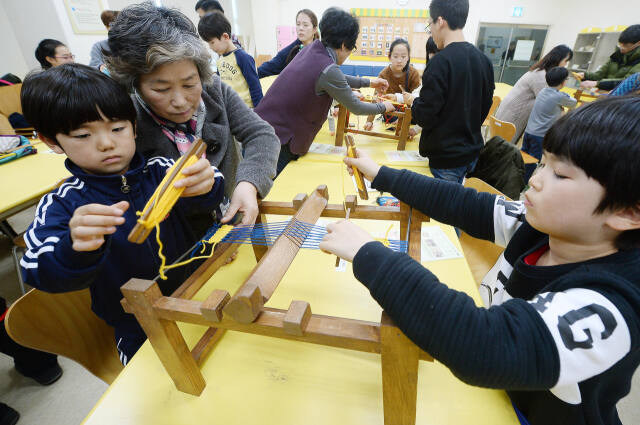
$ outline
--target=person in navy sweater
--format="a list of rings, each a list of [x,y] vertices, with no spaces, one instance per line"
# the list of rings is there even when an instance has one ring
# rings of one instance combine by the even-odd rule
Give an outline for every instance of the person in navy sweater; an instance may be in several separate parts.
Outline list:
[[[477,307],[468,295],[448,288],[435,275],[407,255],[391,251],[349,220],[331,224],[319,248],[353,262],[353,272],[397,325],[415,343],[445,365],[463,382],[484,387],[505,389],[517,409],[531,425],[621,425],[615,404],[630,392],[631,379],[640,362],[640,175],[636,168],[640,160],[640,97],[613,97],[581,107],[559,119],[545,136],[543,162],[531,178],[523,201],[508,201],[500,196],[477,192],[455,183],[380,166],[358,151],[358,159],[344,158],[346,165],[357,167],[378,191],[386,191],[436,220],[458,227],[473,236],[507,247],[482,282],[480,290],[486,308]]]
[[[123,364],[127,363],[146,338],[134,316],[125,313],[120,304],[120,287],[132,278],[153,279],[158,273],[160,263],[155,233],[142,244],[129,243],[127,237],[137,220],[136,211],[141,211],[174,161],[163,157],[146,159],[136,152],[135,137],[136,110],[129,96],[115,81],[95,69],[83,65],[73,64],[30,75],[25,79],[21,94],[22,109],[42,139],[54,152],[67,155],[65,165],[73,176],[41,199],[32,222],[24,237],[28,249],[21,262],[24,281],[45,292],[64,292],[90,288],[93,311],[115,329],[116,344]],[[208,211],[220,218],[219,206],[224,192],[223,176],[204,158],[200,158],[196,163],[181,170],[184,177],[175,183],[175,187],[185,187],[182,196],[160,226],[160,235],[168,265],[191,247],[200,235],[193,235],[185,214],[195,210]],[[167,280],[158,282],[163,293],[168,295],[181,284],[197,265],[169,271]]]

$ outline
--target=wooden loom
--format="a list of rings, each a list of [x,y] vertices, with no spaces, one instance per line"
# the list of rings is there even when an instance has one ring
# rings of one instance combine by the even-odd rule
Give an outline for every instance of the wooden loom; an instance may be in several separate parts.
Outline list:
[[[265,307],[297,253],[303,241],[284,232],[269,249],[263,246],[253,245],[258,263],[243,284],[232,297],[226,290],[215,289],[204,302],[190,300],[196,293],[238,248],[237,244],[217,244],[213,257],[206,261],[169,297],[162,295],[157,284],[153,281],[132,279],[120,288],[126,298],[121,302],[126,312],[134,314],[147,335],[152,346],[179,391],[199,396],[206,385],[199,367],[226,330],[230,330],[373,353],[381,353],[384,418],[385,425],[415,424],[416,412],[418,367],[419,360],[433,361],[431,357],[416,346],[395,326],[383,311],[380,323],[313,314],[309,302],[292,300],[288,310]],[[258,222],[266,223],[266,214],[291,215],[293,220],[315,223],[319,217],[344,218],[348,207],[350,218],[393,221],[399,221],[401,238],[408,241],[408,253],[419,262],[421,253],[421,226],[430,219],[404,203],[398,207],[358,206],[355,195],[347,195],[345,205],[329,204],[327,186],[318,187],[311,195],[299,194],[290,202],[261,202]],[[207,330],[191,351],[177,326],[177,321],[206,326]]]
[[[344,105],[340,104],[336,131],[335,142],[335,146],[342,146],[344,135],[347,133],[361,134],[391,139],[398,140],[397,150],[401,151],[405,150],[412,118],[411,108],[403,104],[398,104],[396,111],[385,113],[388,115],[399,117],[395,125],[395,132],[394,134],[349,128],[348,110]],[[372,103],[377,101],[373,98],[369,98],[365,97],[362,101]]]

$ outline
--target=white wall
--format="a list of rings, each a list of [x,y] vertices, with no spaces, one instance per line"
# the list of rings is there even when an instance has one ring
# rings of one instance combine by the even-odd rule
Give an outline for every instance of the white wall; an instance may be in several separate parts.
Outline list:
[[[0,39],[3,45],[0,57],[0,76],[9,73],[16,75],[22,79],[29,69],[22,53],[21,47],[16,38],[14,29],[2,3],[0,3]]]

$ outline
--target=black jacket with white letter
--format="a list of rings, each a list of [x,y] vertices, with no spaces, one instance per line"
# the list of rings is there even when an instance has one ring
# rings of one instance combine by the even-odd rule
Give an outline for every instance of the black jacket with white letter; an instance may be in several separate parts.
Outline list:
[[[548,236],[533,229],[525,220],[526,211],[522,202],[512,202],[449,182],[433,179],[404,170],[398,171],[383,167],[372,185],[377,189],[387,191],[433,218],[460,228],[473,236],[493,241],[507,248],[482,282],[481,293],[487,308],[480,308],[465,294],[447,288],[433,274],[406,255],[392,252],[377,242],[371,242],[359,250],[353,262],[355,276],[369,288],[372,295],[409,338],[451,369],[462,380],[473,385],[506,389],[514,403],[533,425],[619,425],[616,402],[629,393],[633,373],[640,363],[640,250],[634,249],[579,263],[545,267],[526,265],[523,258],[548,243]]]

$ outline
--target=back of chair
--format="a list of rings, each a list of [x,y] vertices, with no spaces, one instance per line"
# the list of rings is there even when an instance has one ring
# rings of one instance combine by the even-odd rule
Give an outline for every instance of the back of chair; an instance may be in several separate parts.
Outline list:
[[[0,113],[8,117],[10,115],[15,112],[22,113],[21,103],[20,98],[20,93],[22,84],[13,84],[15,85],[0,86]]]
[[[496,111],[498,108],[501,102],[501,97],[496,95],[494,95],[492,100],[492,104],[487,117],[483,123],[482,125],[484,126],[488,126],[489,124],[489,117],[494,116]]]
[[[88,289],[78,291],[56,294],[46,293],[33,288],[11,306],[5,320],[5,326],[12,339],[24,346],[64,356],[76,361],[97,377],[110,385],[123,368],[120,362],[115,343],[113,328],[97,317],[91,309],[91,297]]]
[[[505,249],[491,242],[475,238],[463,232],[462,232],[459,239],[467,261],[477,285],[479,287],[484,277],[493,266],[501,254]],[[502,195],[499,191],[483,181],[476,178],[469,178],[465,180],[464,186],[468,188],[472,188],[480,192],[484,192]]]
[[[504,121],[499,120],[492,115],[489,115],[489,138],[496,136],[499,136],[508,141],[511,141],[515,135],[516,131],[515,124]]]

